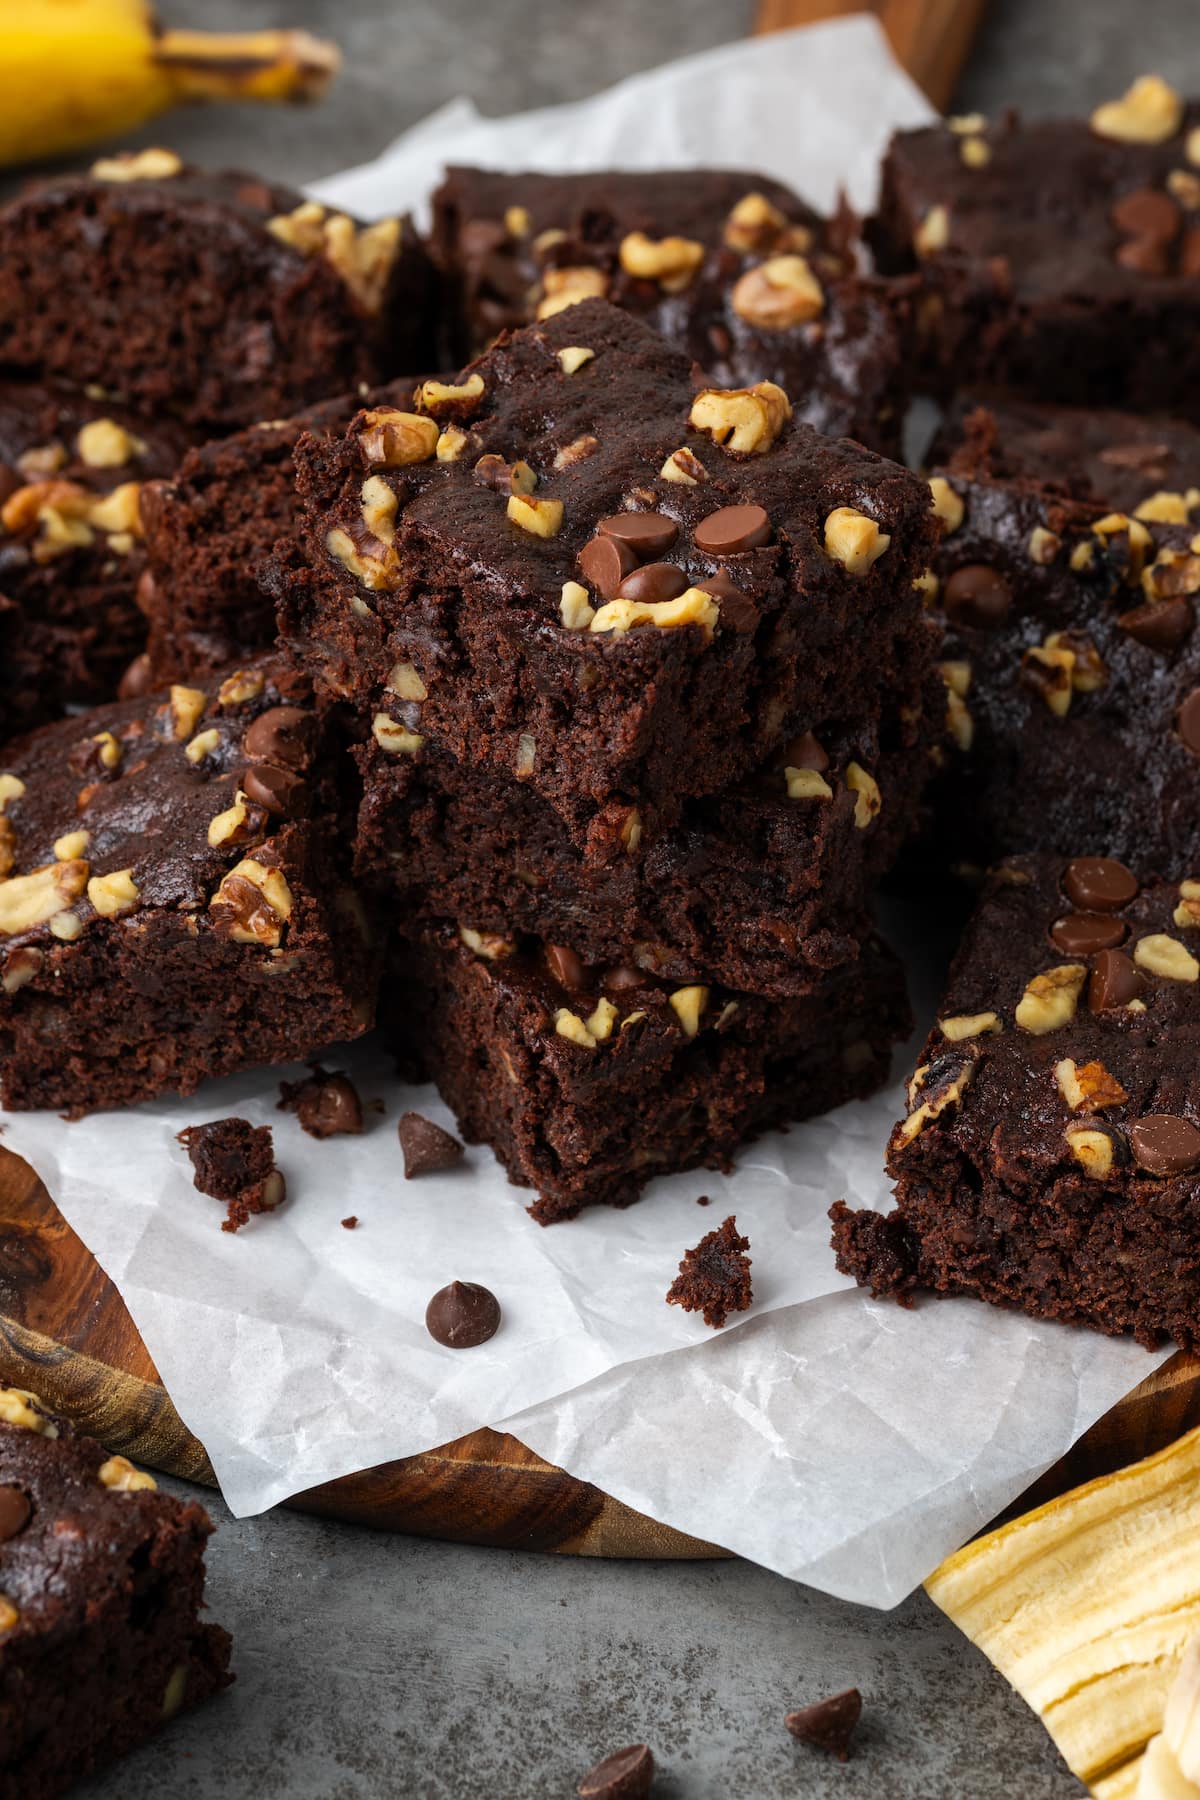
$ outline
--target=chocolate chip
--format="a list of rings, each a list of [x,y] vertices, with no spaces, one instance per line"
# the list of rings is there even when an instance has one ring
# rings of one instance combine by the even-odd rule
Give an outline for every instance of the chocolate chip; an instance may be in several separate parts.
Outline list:
[[[10,1541],[24,1529],[32,1513],[32,1504],[28,1495],[19,1487],[9,1484],[0,1485],[0,1542]]]
[[[293,1104],[299,1124],[312,1137],[323,1139],[336,1135],[357,1135],[363,1130],[363,1113],[361,1099],[354,1085],[345,1074],[326,1074],[322,1071],[303,1083],[283,1084],[284,1098],[281,1104]]]
[[[1140,237],[1129,239],[1119,245],[1115,253],[1115,260],[1119,265],[1136,273],[1155,276],[1165,276],[1169,270],[1167,247],[1165,241],[1155,238]]]
[[[1011,607],[1013,597],[1010,585],[998,571],[985,564],[969,564],[957,569],[946,579],[943,592],[943,605],[948,618],[958,625],[982,629],[994,629],[1003,623]]]
[[[310,712],[292,706],[282,705],[268,709],[255,718],[245,733],[243,748],[246,755],[291,768],[303,768],[309,760],[314,739],[314,719]]]
[[[760,616],[759,608],[737,585],[723,568],[713,576],[704,578],[696,584],[718,603],[722,624],[738,633],[748,633],[756,629]]]
[[[1088,985],[1088,1009],[1094,1013],[1123,1008],[1133,1000],[1140,998],[1145,986],[1144,978],[1129,956],[1119,949],[1105,948],[1096,953]]]
[[[1086,957],[1121,944],[1128,934],[1128,927],[1122,920],[1098,912],[1074,912],[1058,919],[1051,928],[1050,936],[1056,947],[1071,957]]]
[[[404,1158],[406,1180],[427,1174],[446,1170],[457,1165],[465,1155],[463,1145],[450,1133],[418,1113],[409,1111],[399,1120],[398,1135]]]
[[[679,528],[677,522],[665,515],[654,512],[627,512],[601,519],[597,526],[598,533],[626,545],[638,558],[659,557],[675,542]]]
[[[830,1753],[843,1762],[848,1761],[851,1738],[861,1716],[862,1700],[859,1690],[852,1688],[831,1697],[787,1714],[784,1721],[787,1729],[798,1740]]]
[[[1177,233],[1181,222],[1180,211],[1173,199],[1161,189],[1143,188],[1128,192],[1115,202],[1110,211],[1110,221],[1118,230],[1134,238],[1151,240],[1161,244],[1169,243]]]
[[[765,510],[757,504],[739,504],[721,508],[706,516],[694,529],[694,542],[699,549],[714,556],[723,556],[767,544],[771,534],[770,519]]]
[[[241,774],[240,785],[247,798],[270,813],[285,817],[295,817],[305,806],[308,790],[303,778],[292,770],[268,763],[248,766]]]
[[[791,739],[779,753],[778,766],[813,770],[821,773],[828,769],[830,760],[823,747],[812,732],[808,731],[801,736]]]
[[[637,1744],[615,1752],[598,1763],[578,1784],[577,1792],[582,1800],[644,1800],[650,1793],[655,1771],[652,1753],[645,1744]]]
[[[139,699],[149,692],[153,684],[150,658],[148,653],[143,652],[132,660],[121,677],[117,691],[119,700],[128,700]]]
[[[651,985],[650,978],[642,971],[629,965],[618,965],[604,972],[601,984],[603,988],[614,992],[631,991]]]
[[[357,1215],[350,1215],[340,1221],[341,1226],[348,1230],[356,1229],[358,1224],[358,1219]]]
[[[1168,1114],[1150,1114],[1130,1126],[1129,1135],[1135,1161],[1150,1174],[1168,1177],[1184,1174],[1200,1166],[1200,1129],[1188,1119]]]
[[[607,602],[615,597],[623,579],[637,567],[637,557],[629,546],[614,538],[598,536],[592,539],[580,550],[577,560],[581,573]]]
[[[649,604],[659,603],[677,598],[687,590],[688,581],[682,570],[673,564],[657,562],[638,568],[624,578],[619,589],[619,597]]]
[[[575,951],[565,946],[548,943],[544,946],[545,960],[554,979],[568,991],[580,991],[586,984],[586,975],[582,961]]]
[[[1119,615],[1117,619],[1118,627],[1141,644],[1155,650],[1169,653],[1179,648],[1190,635],[1194,626],[1194,613],[1191,603],[1181,595],[1161,601],[1146,602]]]
[[[501,1310],[498,1302],[489,1289],[475,1283],[454,1281],[441,1289],[430,1300],[425,1313],[426,1327],[432,1337],[446,1347],[462,1348],[477,1346],[494,1336],[501,1322]]]
[[[1138,890],[1137,880],[1124,864],[1114,859],[1098,857],[1080,857],[1070,861],[1065,869],[1062,883],[1064,891],[1077,908],[1083,911],[1112,911],[1126,905],[1136,897]]]
[[[1200,687],[1193,690],[1182,702],[1177,715],[1177,728],[1184,746],[1194,755],[1200,756]]]

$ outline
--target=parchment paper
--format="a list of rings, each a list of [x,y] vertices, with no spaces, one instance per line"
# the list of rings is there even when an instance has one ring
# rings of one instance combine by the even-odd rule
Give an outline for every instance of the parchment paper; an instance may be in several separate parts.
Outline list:
[[[536,1451],[661,1520],[849,1599],[890,1606],[1018,1492],[1156,1363],[1144,1351],[1085,1332],[1039,1325],[964,1301],[927,1302],[911,1313],[869,1301],[834,1271],[825,1212],[834,1198],[887,1208],[882,1149],[903,1103],[899,1084],[877,1099],[750,1146],[728,1178],[702,1171],[657,1182],[631,1211],[594,1210],[570,1224],[539,1230],[486,1151],[474,1148],[462,1170],[406,1184],[395,1132],[407,1106],[452,1125],[433,1092],[401,1089],[383,1053],[368,1043],[331,1059],[385,1107],[362,1138],[315,1143],[275,1107],[281,1070],[208,1085],[199,1096],[65,1125],[54,1115],[9,1114],[4,1144],[28,1159],[123,1295],[183,1418],[206,1445],[231,1508],[252,1514],[311,1484],[439,1444],[483,1423],[509,1427]],[[891,128],[930,116],[869,19],[856,18],[713,52],[633,80],[590,102],[486,122],[464,101],[445,108],[370,166],[320,184],[319,195],[368,216],[421,204],[445,160],[545,168],[721,162],[766,170],[828,205],[839,183],[869,204],[877,156]],[[220,1232],[221,1207],[195,1190],[177,1130],[230,1112],[272,1124],[291,1196],[286,1207],[233,1236]],[[662,1300],[683,1250],[732,1210],[753,1244],[755,1308],[717,1334]],[[438,1348],[422,1327],[427,1298],[450,1278],[482,1280],[500,1296],[505,1323],[492,1343],[464,1354]],[[939,954],[901,917],[892,924],[931,1010]]]

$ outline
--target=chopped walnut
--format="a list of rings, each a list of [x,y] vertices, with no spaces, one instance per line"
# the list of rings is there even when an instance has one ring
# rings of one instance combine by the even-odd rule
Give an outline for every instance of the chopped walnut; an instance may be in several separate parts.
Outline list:
[[[652,625],[659,629],[675,629],[689,625],[699,625],[709,640],[720,617],[719,607],[709,594],[697,587],[692,587],[675,599],[658,602],[644,602],[626,599],[618,599],[607,603],[594,613],[589,628],[592,632],[622,634],[641,625]]]
[[[923,260],[947,248],[950,234],[950,217],[948,208],[942,204],[936,204],[929,209],[914,232],[913,244],[916,255]]]
[[[464,926],[460,928],[460,937],[463,944],[475,954],[485,960],[494,961],[504,960],[514,953],[515,945],[513,941],[499,934],[491,933],[482,933]]]
[[[86,890],[87,897],[100,916],[113,916],[136,907],[140,898],[139,890],[133,880],[131,868],[88,879]]]
[[[907,1146],[924,1130],[925,1126],[960,1101],[975,1072],[974,1054],[940,1056],[916,1070],[909,1084],[908,1101],[911,1110],[897,1130],[900,1147]]]
[[[1185,879],[1179,883],[1179,901],[1173,913],[1173,921],[1178,927],[1191,928],[1200,927],[1200,881]]]
[[[997,1033],[1003,1030],[1000,1019],[996,1011],[988,1010],[973,1014],[952,1015],[938,1021],[938,1028],[949,1041],[956,1042],[973,1038],[981,1035]]]
[[[155,147],[136,152],[125,152],[102,158],[92,164],[90,172],[96,180],[113,181],[152,180],[167,179],[179,174],[183,168],[182,160],[176,153],[166,148]]]
[[[564,374],[569,376],[574,374],[595,358],[595,353],[592,349],[582,346],[568,346],[557,351],[557,357]]]
[[[1166,979],[1190,983],[1200,979],[1200,961],[1178,940],[1167,934],[1155,933],[1141,938],[1134,947],[1133,958],[1135,964],[1147,972]],[[5,892],[0,887],[0,897]]]
[[[260,670],[239,670],[224,680],[218,691],[218,703],[223,706],[237,706],[259,697],[265,689],[265,679]]]
[[[1119,1105],[1129,1098],[1121,1085],[1097,1060],[1079,1066],[1070,1058],[1060,1060],[1055,1066],[1054,1076],[1061,1095],[1072,1112],[1096,1113],[1110,1106]]]
[[[671,483],[694,486],[707,482],[709,476],[703,465],[691,450],[686,447],[681,447],[666,458],[659,472],[661,479]]]
[[[845,777],[846,787],[855,794],[854,813],[855,826],[859,829],[865,829],[879,813],[882,807],[882,797],[878,785],[873,776],[854,760],[847,765]]]
[[[1056,717],[1065,717],[1070,708],[1073,690],[1073,676],[1076,660],[1075,651],[1067,647],[1047,645],[1029,647],[1022,655],[1022,675],[1027,684],[1036,690]]]
[[[280,241],[306,256],[322,255],[335,270],[365,313],[377,314],[383,305],[390,276],[401,246],[401,225],[395,217],[360,227],[344,213],[330,213],[318,203],[307,200],[290,213],[267,220],[267,230]]]
[[[834,791],[818,770],[788,766],[783,769],[788,799],[832,799]]]
[[[282,871],[247,857],[225,875],[209,903],[216,925],[236,942],[275,948],[281,943],[284,929],[293,909],[292,895]]]
[[[768,331],[789,329],[819,317],[825,306],[824,293],[806,258],[791,254],[771,258],[744,273],[733,287],[730,304],[739,316],[758,329]]]
[[[450,384],[434,379],[423,381],[415,396],[415,405],[426,413],[450,412],[456,416],[464,416],[476,410],[485,392],[484,376],[474,371],[463,383]]]
[[[694,1038],[698,1033],[702,1016],[709,1003],[710,991],[706,985],[691,985],[677,989],[669,995],[669,1003],[688,1038]]]
[[[556,1033],[583,1048],[596,1049],[597,1039],[582,1019],[567,1007],[561,1007],[556,1010],[554,1017],[554,1026]]]
[[[562,586],[560,604],[560,614],[564,627],[570,630],[583,630],[589,626],[594,617],[594,610],[591,605],[588,590],[581,584],[573,580],[568,580]]]
[[[719,446],[736,454],[763,454],[772,447],[792,413],[791,403],[782,388],[771,382],[759,382],[748,388],[726,390],[705,388],[697,395],[690,412],[690,422],[695,428],[709,433]]]
[[[0,1392],[0,1420],[15,1427],[28,1430],[49,1439],[56,1439],[59,1435],[58,1426],[37,1396],[31,1392],[14,1387],[1,1387]]]
[[[426,686],[414,664],[407,661],[399,661],[392,666],[386,684],[387,690],[401,699],[419,703],[427,700],[428,692]]]
[[[1158,144],[1175,135],[1183,124],[1183,102],[1176,90],[1158,76],[1148,75],[1136,79],[1120,99],[1102,104],[1092,112],[1090,123],[1097,135],[1123,143]]]
[[[590,265],[564,268],[547,268],[542,276],[543,297],[536,309],[537,320],[545,320],[573,305],[589,298],[603,298],[607,295],[608,281],[603,271]]]
[[[425,414],[411,413],[388,407],[378,407],[363,414],[363,422],[356,435],[362,453],[367,462],[376,466],[399,467],[428,461],[435,456],[439,435],[439,426],[434,419]]]
[[[730,248],[743,253],[761,251],[771,247],[788,228],[788,221],[783,212],[758,191],[751,191],[737,202],[729,214],[724,231],[724,242]]]
[[[704,260],[705,251],[702,243],[674,235],[656,240],[639,231],[626,235],[619,246],[619,260],[623,270],[635,278],[655,281],[668,293],[678,292],[687,287]]]
[[[888,549],[891,541],[890,534],[883,533],[876,522],[858,510],[843,505],[830,512],[824,521],[824,546],[827,554],[854,575],[865,573]]]
[[[382,711],[375,714],[372,723],[372,734],[381,749],[392,755],[415,755],[424,745],[425,739],[423,735],[414,732]]]
[[[76,448],[80,460],[89,467],[99,469],[110,469],[124,466],[136,456],[144,453],[146,447],[143,441],[110,418],[97,418],[84,424],[77,433]]]
[[[509,497],[506,509],[508,519],[524,531],[535,536],[548,539],[557,535],[562,526],[564,508],[561,500],[535,497],[521,492],[512,492]]]
[[[47,922],[84,893],[89,873],[89,864],[80,858],[51,863],[21,876],[12,876],[0,884],[0,935],[11,936]]]
[[[97,1472],[98,1479],[103,1486],[114,1491],[157,1490],[157,1482],[149,1473],[139,1470],[124,1456],[117,1455],[109,1458],[101,1465]]]
[[[172,685],[169,692],[168,710],[173,738],[183,743],[193,736],[207,704],[207,695],[203,690],[180,685]]]
[[[961,527],[965,514],[965,505],[962,498],[945,477],[935,476],[929,482],[932,509],[942,525],[943,535],[951,535]]]
[[[1014,1018],[1017,1025],[1032,1035],[1043,1035],[1068,1023],[1074,1017],[1082,988],[1088,972],[1084,964],[1072,963],[1054,967],[1032,978],[1015,1010]]]

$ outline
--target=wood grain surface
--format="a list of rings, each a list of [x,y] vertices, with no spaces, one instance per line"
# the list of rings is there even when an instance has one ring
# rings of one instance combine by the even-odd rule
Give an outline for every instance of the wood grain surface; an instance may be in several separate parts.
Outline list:
[[[119,1295],[26,1164],[0,1147],[0,1382],[32,1389],[111,1448],[151,1467],[206,1484],[214,1480],[207,1454],[178,1416]],[[426,1453],[381,1465],[307,1491],[289,1504],[333,1518],[418,1535],[489,1545],[603,1557],[700,1559],[727,1553],[656,1522],[547,1463],[511,1436],[485,1429]],[[1200,1422],[1200,1361],[1177,1354],[1091,1429],[1067,1455],[1010,1509],[1010,1515],[1157,1450]]]
[[[947,109],[986,9],[987,0],[776,0],[761,0],[755,28],[760,33],[813,23],[828,18],[868,11],[874,12],[885,29],[897,59],[938,110]]]

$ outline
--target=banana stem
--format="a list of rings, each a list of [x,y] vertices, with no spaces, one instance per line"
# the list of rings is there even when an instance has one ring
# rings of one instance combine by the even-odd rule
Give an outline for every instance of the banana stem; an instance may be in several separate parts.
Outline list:
[[[219,33],[169,28],[156,35],[151,58],[181,99],[246,99],[301,102],[319,98],[338,71],[342,55],[336,45],[302,30],[272,30],[249,33]]]

